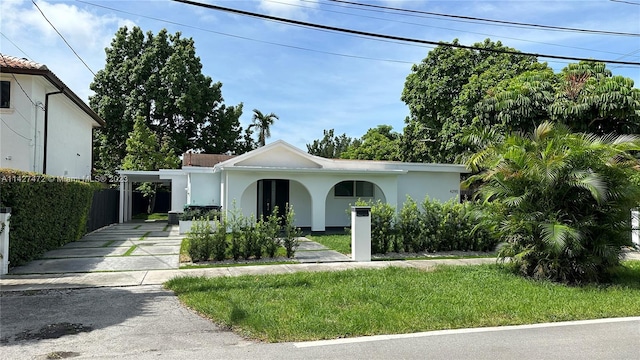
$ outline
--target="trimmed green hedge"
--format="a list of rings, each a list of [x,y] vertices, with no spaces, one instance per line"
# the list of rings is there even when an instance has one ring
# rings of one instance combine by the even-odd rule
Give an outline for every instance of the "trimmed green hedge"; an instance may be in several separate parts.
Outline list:
[[[46,251],[57,248],[67,243],[78,240],[84,233],[94,191],[100,188],[101,184],[78,181],[72,181],[68,179],[8,169],[0,169],[0,201],[1,207],[11,207],[9,255],[10,266],[17,266],[39,257]]]

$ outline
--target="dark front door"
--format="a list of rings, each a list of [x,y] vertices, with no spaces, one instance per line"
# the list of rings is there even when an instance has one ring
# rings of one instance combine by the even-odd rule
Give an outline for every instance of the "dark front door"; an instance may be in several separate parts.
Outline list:
[[[258,217],[263,216],[265,217],[271,215],[275,207],[278,206],[278,214],[283,217],[285,208],[289,201],[289,180],[271,179],[258,180]]]

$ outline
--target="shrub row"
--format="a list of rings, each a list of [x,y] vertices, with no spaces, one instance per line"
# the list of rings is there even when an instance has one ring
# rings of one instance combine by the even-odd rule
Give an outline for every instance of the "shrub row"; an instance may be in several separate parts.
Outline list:
[[[276,256],[278,248],[284,247],[287,258],[292,258],[299,244],[298,237],[302,235],[300,229],[294,226],[294,212],[292,207],[287,206],[283,220],[278,214],[278,210],[276,206],[271,215],[265,218],[261,217],[258,221],[253,217],[245,217],[235,209],[231,212],[229,218],[220,215],[212,220],[214,225],[210,226],[209,217],[201,217],[195,220],[186,238],[189,244],[187,250],[193,262],[213,260],[220,261],[227,259],[260,259],[265,256],[272,258]]]
[[[86,224],[94,192],[100,188],[100,184],[77,181],[38,174],[8,169],[0,169],[0,207],[11,207],[9,254],[10,267],[17,266],[39,257],[45,252],[59,247],[69,242],[78,240],[86,232]]]
[[[391,205],[379,201],[375,203],[359,202],[358,205],[371,205],[371,228],[372,254],[383,254],[390,251],[397,252],[422,252],[451,251],[455,250],[464,251],[494,251],[499,239],[480,221],[486,212],[491,210],[484,205],[468,202],[460,203],[454,200],[443,203],[426,198],[419,206],[412,198],[407,198],[401,210],[397,213]]]

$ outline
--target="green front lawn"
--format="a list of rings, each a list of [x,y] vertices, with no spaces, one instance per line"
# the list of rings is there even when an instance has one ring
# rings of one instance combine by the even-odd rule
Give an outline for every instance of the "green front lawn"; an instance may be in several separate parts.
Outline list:
[[[350,255],[351,253],[351,239],[350,235],[346,234],[342,234],[338,235],[306,235],[305,237],[315,242],[319,243],[332,250],[345,254]]]
[[[142,213],[132,216],[132,219],[139,220],[151,220],[168,221],[168,213],[155,213],[149,214],[145,213]]]
[[[220,324],[251,338],[274,342],[325,339],[381,334],[408,333],[444,329],[508,325],[640,315],[640,261],[626,261],[610,285],[571,287],[553,283],[532,281],[514,275],[498,265],[441,267],[431,273],[411,268],[390,268],[379,270],[353,270],[337,272],[301,273],[264,276],[247,276],[232,278],[176,278],[166,283],[167,287],[176,292],[182,302]]]

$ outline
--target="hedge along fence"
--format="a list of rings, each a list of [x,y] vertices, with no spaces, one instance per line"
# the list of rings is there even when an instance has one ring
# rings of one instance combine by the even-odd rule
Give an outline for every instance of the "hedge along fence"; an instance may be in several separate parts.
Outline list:
[[[0,169],[0,207],[11,207],[9,257],[11,267],[23,264],[38,257],[47,251],[77,240],[85,233],[87,220],[94,191],[101,188],[101,184],[70,180],[66,178],[62,178],[8,169]]]
[[[460,202],[453,200],[443,203],[427,198],[420,204],[408,197],[400,211],[396,212],[391,205],[379,201],[375,203],[371,202],[358,201],[357,205],[371,205],[371,238],[373,254],[384,254],[390,251],[397,252],[409,252],[464,251],[494,251],[499,241],[483,219],[491,216],[491,205],[485,205],[469,202]]]

